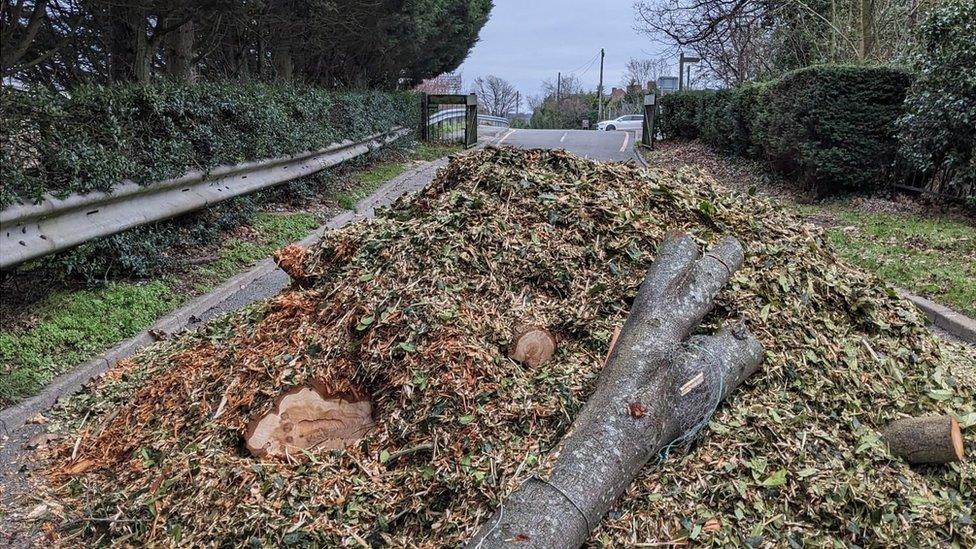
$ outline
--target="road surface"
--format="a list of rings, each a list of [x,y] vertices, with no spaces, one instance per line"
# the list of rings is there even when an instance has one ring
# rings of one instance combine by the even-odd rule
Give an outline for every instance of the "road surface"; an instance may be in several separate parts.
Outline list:
[[[520,129],[508,129],[498,133],[492,144],[506,145],[522,148],[564,149],[578,155],[597,160],[609,160],[620,161],[635,160],[634,144],[639,140],[639,132],[631,131],[560,130]]]

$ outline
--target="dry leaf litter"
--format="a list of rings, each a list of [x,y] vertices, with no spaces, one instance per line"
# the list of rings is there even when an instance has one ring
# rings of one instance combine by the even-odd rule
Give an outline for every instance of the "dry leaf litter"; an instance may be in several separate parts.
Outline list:
[[[914,469],[889,456],[876,430],[894,418],[931,412],[953,413],[968,427],[976,423],[972,350],[941,344],[926,331],[917,312],[874,277],[837,261],[817,230],[762,198],[717,192],[714,183],[696,171],[644,171],[628,165],[591,162],[565,152],[490,148],[456,156],[426,190],[369,221],[334,232],[312,250],[284,249],[278,259],[299,280],[278,296],[177,339],[160,343],[112,370],[98,385],[62,404],[51,424],[65,434],[46,456],[52,460],[44,475],[48,535],[61,546],[95,542],[118,545],[322,545],[457,546],[468,538],[508,491],[546,467],[545,453],[557,443],[592,389],[614,328],[622,324],[636,290],[666,233],[687,230],[705,247],[724,234],[736,235],[746,247],[746,263],[719,297],[702,330],[713,330],[722,320],[744,318],[768,351],[762,370],[722,405],[694,447],[651,463],[592,535],[592,545],[678,542],[778,546],[974,546],[974,462]],[[241,440],[249,419],[268,410],[281,391],[310,380],[371,395],[377,427],[349,451],[305,451],[280,459],[251,457]],[[513,329],[527,323],[548,326],[560,342],[552,361],[529,369],[506,357]]]

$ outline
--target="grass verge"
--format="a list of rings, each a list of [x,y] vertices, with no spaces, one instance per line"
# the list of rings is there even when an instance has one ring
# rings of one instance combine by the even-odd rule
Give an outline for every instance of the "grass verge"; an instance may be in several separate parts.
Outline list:
[[[876,275],[894,285],[937,302],[971,317],[976,317],[976,222],[958,212],[942,210],[908,197],[855,197],[824,202],[806,203],[809,198],[795,194],[787,182],[772,177],[755,163],[724,157],[697,142],[670,141],[658,144],[654,151],[640,151],[652,167],[678,168],[691,167],[701,169],[726,186],[745,191],[756,190],[774,195],[787,207],[792,208],[815,224],[824,228],[829,241],[844,260]]]
[[[828,239],[843,259],[865,269],[894,284],[943,304],[971,317],[976,317],[976,227],[960,218],[901,213],[871,213],[859,211],[844,205],[829,204],[801,207],[802,212],[812,211],[816,216],[831,215],[836,222],[827,228]]]
[[[109,283],[99,289],[55,292],[36,305],[36,323],[24,329],[5,330],[0,336],[0,360],[4,370],[0,380],[0,404],[7,405],[26,395],[35,393],[54,376],[83,361],[109,346],[131,336],[152,323],[158,317],[179,304],[181,300],[166,281],[156,280],[145,283]]]
[[[263,211],[256,214],[249,225],[227,233],[211,255],[194,265],[150,279],[133,281],[112,281],[93,288],[69,288],[57,289],[44,298],[30,304],[27,311],[18,311],[17,319],[0,333],[0,406],[6,407],[40,391],[54,377],[95,356],[152,325],[157,319],[195,296],[208,291],[223,281],[247,269],[255,262],[269,256],[272,251],[302,238],[324,220],[320,212],[294,211]],[[369,195],[384,183],[405,171],[412,161],[431,160],[459,151],[458,147],[421,145],[397,161],[381,162],[352,173],[334,196],[323,199],[351,209],[358,200]]]

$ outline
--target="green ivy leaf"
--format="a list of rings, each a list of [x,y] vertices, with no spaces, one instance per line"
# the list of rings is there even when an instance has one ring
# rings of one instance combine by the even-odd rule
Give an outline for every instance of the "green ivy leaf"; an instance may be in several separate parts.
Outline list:
[[[765,479],[761,484],[767,487],[775,487],[784,485],[786,482],[786,469],[780,469]]]

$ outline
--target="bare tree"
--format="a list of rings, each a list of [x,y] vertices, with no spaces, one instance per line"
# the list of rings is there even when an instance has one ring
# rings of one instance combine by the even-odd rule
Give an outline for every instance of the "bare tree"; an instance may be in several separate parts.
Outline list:
[[[926,0],[722,0],[639,0],[635,5],[638,29],[678,50],[693,53],[702,59],[705,80],[716,80],[725,85],[735,85],[746,81],[764,78],[786,70],[827,62],[870,61],[889,62],[903,57],[912,46],[911,29],[921,6],[928,4]]]
[[[579,128],[583,119],[592,121],[596,120],[597,112],[597,96],[595,92],[586,92],[580,80],[576,75],[569,75],[558,81],[548,79],[542,82],[541,95],[529,98],[530,104],[533,108],[532,127],[541,128]]]
[[[79,32],[77,28],[85,13],[77,0],[0,0],[0,77],[8,77],[47,62],[61,51]]]
[[[472,90],[478,95],[480,107],[484,113],[495,116],[504,116],[515,110],[518,93],[514,86],[506,80],[493,75],[478,77],[472,85]]]
[[[570,74],[566,76],[562,76],[559,80],[549,79],[544,80],[542,84],[542,91],[545,96],[555,96],[558,92],[561,98],[583,93],[583,86],[581,80],[575,75]]]
[[[766,52],[771,42],[771,31],[766,24],[767,11],[766,4],[760,0],[648,0],[635,3],[640,31],[665,40],[679,48],[693,51],[711,73],[725,85],[734,85],[761,77],[770,72],[771,67]]]
[[[670,64],[664,59],[649,59],[631,58],[626,65],[625,72],[621,79],[621,87],[626,89],[635,84],[639,84],[643,87],[649,82],[655,82],[659,77],[667,75],[670,69]]]

